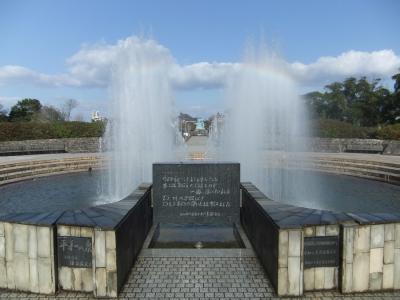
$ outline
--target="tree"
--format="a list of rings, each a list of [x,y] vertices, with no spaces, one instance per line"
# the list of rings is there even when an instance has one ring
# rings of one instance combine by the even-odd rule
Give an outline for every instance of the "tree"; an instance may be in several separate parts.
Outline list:
[[[325,86],[326,94],[325,92],[325,97],[327,101],[327,117],[331,119],[346,120],[347,104],[346,98],[343,92],[343,84],[339,82],[335,82]]]
[[[65,119],[63,113],[58,109],[52,106],[43,106],[40,111],[39,113],[34,116],[33,120],[41,122],[47,122],[51,123],[56,122],[60,122],[65,121]]]
[[[20,100],[17,104],[12,107],[10,112],[9,115],[9,120],[12,121],[31,121],[35,114],[39,113],[42,107],[42,105],[39,100],[35,99],[27,98],[26,99]]]
[[[328,110],[328,102],[323,93],[316,91],[307,94],[303,96],[305,100],[307,108],[311,115],[310,115],[312,119],[320,117],[325,118],[327,118]]]
[[[72,110],[78,106],[78,104],[77,100],[73,99],[67,99],[64,104],[63,107],[62,112],[66,121],[70,121],[71,114]]]
[[[383,112],[385,115],[389,123],[393,124],[394,123],[400,122],[400,73],[395,74],[391,77],[395,81],[394,86],[394,91],[392,95],[386,99],[386,102],[384,106]]]
[[[358,126],[374,126],[387,123],[393,123],[399,115],[399,106],[400,100],[396,95],[400,96],[400,92],[392,95],[390,91],[380,85],[381,79],[376,79],[369,81],[365,76],[358,79],[351,77],[341,82],[334,82],[324,87],[326,92],[322,93],[317,91],[306,94],[305,98],[313,117],[326,118],[349,122]],[[392,77],[396,80],[395,89],[400,87],[400,75]]]
[[[3,105],[1,103],[0,106],[0,122],[4,122],[7,121],[8,117],[7,119],[7,114],[6,110],[3,109]]]
[[[400,93],[400,73],[398,73],[394,75],[393,74],[392,79],[395,80],[394,89],[394,93],[396,94]]]

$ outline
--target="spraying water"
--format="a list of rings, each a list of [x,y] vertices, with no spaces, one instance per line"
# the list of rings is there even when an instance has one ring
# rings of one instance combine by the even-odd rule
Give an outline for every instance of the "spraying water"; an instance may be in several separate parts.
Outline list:
[[[274,54],[261,47],[259,50],[248,51],[239,70],[232,75],[228,81],[226,88],[225,102],[226,114],[220,144],[216,151],[219,159],[239,161],[241,165],[241,180],[254,182],[268,197],[278,201],[288,201],[290,192],[298,184],[305,184],[301,182],[295,182],[288,175],[284,168],[289,164],[290,151],[301,150],[303,145],[299,136],[305,133],[305,116],[295,83],[291,79],[285,72],[284,63]]]
[[[168,50],[154,41],[134,37],[118,42],[116,50],[112,72],[111,95],[111,116],[106,133],[108,152],[108,158],[109,164],[105,182],[104,196],[110,201],[116,201],[128,195],[142,182],[152,182],[152,163],[156,161],[171,161],[175,159],[176,149],[176,130],[174,126],[173,98],[168,75],[173,64],[173,59]]]

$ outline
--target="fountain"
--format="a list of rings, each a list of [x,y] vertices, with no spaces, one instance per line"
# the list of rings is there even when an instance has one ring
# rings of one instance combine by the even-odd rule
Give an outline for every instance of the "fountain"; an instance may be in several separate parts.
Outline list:
[[[151,181],[151,166],[154,161],[170,161],[175,159],[176,151],[176,129],[174,125],[172,92],[168,78],[170,69],[173,64],[173,59],[168,50],[154,41],[133,37],[121,41],[116,54],[112,70],[111,97],[111,121],[107,129],[106,136],[108,146],[111,151],[108,152],[109,166],[105,181],[104,197],[110,201],[116,201],[128,195],[139,183]]]
[[[288,156],[289,152],[303,148],[304,139],[298,138],[306,133],[305,112],[295,83],[285,71],[285,63],[277,56],[262,46],[258,49],[249,49],[241,66],[240,71],[235,73],[229,78],[225,93],[226,120],[224,124],[220,143],[217,147],[217,157],[241,162],[242,180],[254,182],[267,196],[278,201],[287,200],[293,185],[302,184],[300,177],[294,181],[289,179],[284,169],[288,162]],[[267,159],[272,163],[263,164]]]
[[[120,42],[116,48],[112,73],[112,111],[106,134],[107,144],[108,171],[103,183],[105,204],[92,202],[87,186],[92,182],[96,172],[40,179],[0,187],[0,249],[5,249],[0,260],[0,270],[7,270],[0,275],[0,288],[54,295],[59,290],[90,292],[96,297],[118,297],[139,255],[150,255],[151,259],[172,256],[179,264],[183,257],[209,257],[224,268],[227,256],[238,261],[242,271],[242,258],[257,256],[278,296],[300,296],[306,291],[339,289],[343,293],[400,289],[400,218],[398,201],[400,189],[386,185],[348,178],[337,180],[332,186],[331,208],[345,208],[350,214],[318,208],[328,192],[318,184],[311,185],[307,176],[292,176],[289,170],[293,168],[293,160],[302,160],[303,143],[306,132],[306,116],[295,84],[285,72],[285,65],[278,57],[263,49],[248,52],[243,63],[228,80],[226,88],[226,111],[224,121],[217,115],[215,119],[225,124],[214,124],[211,136],[218,136],[219,140],[211,154],[222,160],[231,160],[241,162],[172,162],[181,154],[173,114],[173,100],[169,77],[174,62],[168,50],[153,41],[132,37]],[[82,164],[92,170],[91,159],[77,163],[67,160],[56,163],[56,171],[63,165],[73,165],[75,172]],[[2,172],[15,168],[23,174],[33,165],[30,161],[23,164],[11,162]],[[43,159],[38,169],[46,169],[54,163]],[[295,194],[304,197],[304,205],[292,201]],[[203,121],[198,120],[197,131],[205,130]],[[310,201],[309,194],[313,189],[317,202]],[[222,275],[200,265],[208,273]],[[172,277],[165,269],[161,274]],[[320,174],[311,180],[322,180]],[[351,192],[347,199],[343,192]],[[383,206],[387,211],[378,213]],[[198,267],[188,264],[185,268]]]

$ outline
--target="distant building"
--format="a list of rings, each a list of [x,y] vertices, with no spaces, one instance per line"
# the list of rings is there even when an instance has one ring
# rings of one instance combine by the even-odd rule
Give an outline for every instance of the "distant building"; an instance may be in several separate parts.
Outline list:
[[[99,111],[96,111],[92,112],[91,116],[91,120],[94,121],[104,121],[105,119],[105,117],[101,116]]]
[[[218,112],[218,113],[209,118],[211,123],[209,129],[209,134],[212,138],[217,140],[220,136],[222,131],[225,116],[221,113]]]
[[[205,122],[203,118],[197,118],[194,124],[195,124],[195,129],[192,133],[192,135],[203,136],[207,136],[208,134],[208,132],[205,127]]]
[[[180,113],[179,117],[178,115],[178,123],[179,129],[182,135],[185,139],[188,139],[192,134],[192,133],[195,129],[196,118],[193,117],[188,114],[183,113]]]

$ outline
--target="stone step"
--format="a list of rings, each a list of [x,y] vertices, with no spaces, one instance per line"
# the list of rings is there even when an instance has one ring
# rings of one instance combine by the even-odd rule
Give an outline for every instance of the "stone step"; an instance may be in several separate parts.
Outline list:
[[[101,169],[97,166],[94,166],[90,164],[78,164],[80,165],[69,166],[67,167],[61,166],[50,168],[38,168],[26,171],[10,173],[6,174],[0,175],[0,184],[4,184],[10,180],[18,181],[16,180],[29,177],[35,177],[39,175],[44,175],[57,174],[67,172],[71,172],[84,171],[90,168],[95,169]]]
[[[376,166],[392,168],[396,169],[400,169],[400,164],[398,163],[391,163],[380,161],[371,161],[359,159],[355,159],[328,157],[313,157],[307,156],[303,157],[289,156],[284,158],[284,160],[301,161],[307,162],[312,161],[326,162],[337,163],[362,164],[362,165],[371,166]],[[275,161],[280,160],[280,156],[276,157],[272,156],[273,157],[266,157],[266,161]]]
[[[393,168],[380,168],[372,167],[360,164],[346,164],[330,163],[324,162],[322,163],[317,161],[304,163],[305,162],[297,162],[293,161],[286,164],[288,165],[307,168],[307,166],[315,167],[320,168],[325,167],[330,168],[334,168],[340,170],[347,170],[352,171],[357,170],[366,171],[370,172],[375,173],[389,174],[395,176],[400,176],[399,169]]]
[[[348,175],[358,177],[368,178],[398,185],[400,184],[400,175],[392,173],[386,172],[374,172],[370,170],[366,169],[356,168],[338,168],[334,166],[330,166],[322,165],[315,168],[311,167],[301,167],[302,170],[321,171],[338,174],[344,175]]]
[[[189,153],[188,159],[193,160],[201,160],[205,159],[206,153],[204,152],[193,152]]]
[[[383,166],[388,167],[396,168],[400,168],[400,164],[393,162],[388,162],[376,160],[355,159],[346,158],[332,157],[310,157],[307,159],[322,161],[340,162],[357,163],[367,165]]]
[[[91,160],[89,161],[87,160],[69,161],[57,160],[59,161],[54,161],[46,163],[46,162],[38,164],[30,165],[32,164],[20,165],[21,166],[6,167],[0,166],[0,175],[2,174],[18,172],[31,170],[38,169],[46,167],[49,168],[61,166],[65,166],[66,167],[74,165],[87,164],[94,166],[102,163],[101,161]]]
[[[375,165],[367,165],[362,163],[354,162],[343,162],[325,161],[311,160],[309,161],[302,162],[300,161],[297,163],[302,164],[313,164],[331,166],[346,168],[355,168],[366,169],[381,172],[385,172],[389,173],[398,174],[400,175],[400,166],[394,167]]]
[[[60,159],[42,160],[38,159],[32,160],[20,161],[9,163],[0,164],[0,168],[9,168],[22,166],[29,165],[34,165],[46,163],[58,162],[65,161],[63,162],[78,161],[95,161],[104,160],[106,159],[100,156],[92,156],[90,157],[72,157]]]
[[[21,181],[29,180],[37,178],[45,177],[53,175],[58,175],[74,173],[79,173],[88,170],[82,169],[78,169],[74,170],[58,171],[54,173],[52,173],[52,172],[40,174],[31,175],[29,176],[19,177],[11,179],[3,180],[0,179],[0,186],[4,185]],[[94,170],[97,170],[97,168],[94,168]]]

